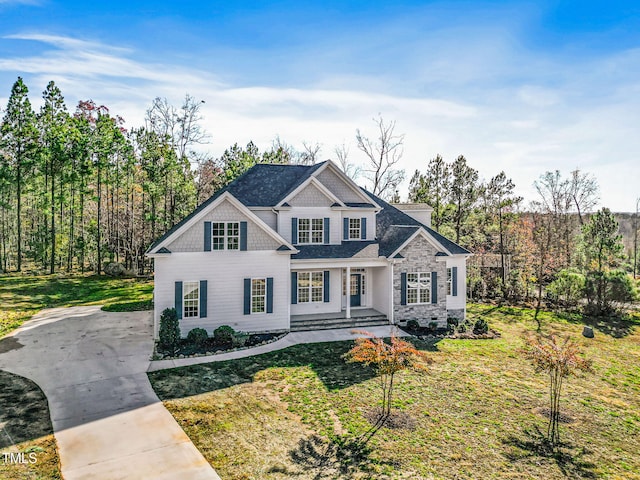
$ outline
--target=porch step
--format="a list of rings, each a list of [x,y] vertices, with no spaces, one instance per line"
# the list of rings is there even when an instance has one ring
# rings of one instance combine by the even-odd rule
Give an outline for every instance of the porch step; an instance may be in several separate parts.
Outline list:
[[[374,316],[362,317],[348,319],[344,318],[309,320],[291,320],[290,330],[293,332],[298,331],[325,330],[327,329],[354,328],[365,329],[369,327],[377,326],[388,325],[389,321],[385,315],[378,315]]]

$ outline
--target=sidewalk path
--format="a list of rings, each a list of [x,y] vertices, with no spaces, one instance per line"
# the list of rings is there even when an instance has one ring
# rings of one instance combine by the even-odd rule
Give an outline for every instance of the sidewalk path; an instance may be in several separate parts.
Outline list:
[[[208,356],[177,359],[152,361],[149,367],[148,372],[178,367],[242,358],[283,349],[293,345],[313,343],[352,340],[365,335],[354,333],[354,328],[296,332],[288,334],[279,340],[262,346]],[[406,332],[390,325],[368,328],[367,331],[379,337],[389,337],[393,331],[397,337],[410,336]]]
[[[0,369],[29,378],[41,387],[48,399],[53,427],[59,450],[62,474],[66,480],[86,479],[221,480],[156,396],[146,376],[153,348],[151,312],[107,313],[94,306],[43,310],[20,328],[1,340],[5,348],[0,349]]]

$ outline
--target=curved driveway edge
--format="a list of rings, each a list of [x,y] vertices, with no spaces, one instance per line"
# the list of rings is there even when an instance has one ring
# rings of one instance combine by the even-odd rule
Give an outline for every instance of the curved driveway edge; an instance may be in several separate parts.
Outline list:
[[[156,396],[146,375],[153,347],[151,312],[110,313],[101,311],[99,306],[45,309],[1,341],[9,348],[0,348],[0,369],[26,377],[37,383],[47,396],[55,436],[57,441],[63,477],[67,480],[84,479],[203,479],[220,480],[218,476]]]
[[[299,344],[353,340],[364,335],[358,332],[364,329],[354,328],[349,328],[294,332],[288,334],[276,341],[268,344],[255,347],[207,356],[178,359],[156,360],[150,362],[148,372],[192,365],[222,361],[253,356],[282,349]],[[366,331],[380,337],[390,337],[391,333],[395,333],[396,337],[410,336],[411,335],[392,325],[384,325],[366,329]]]

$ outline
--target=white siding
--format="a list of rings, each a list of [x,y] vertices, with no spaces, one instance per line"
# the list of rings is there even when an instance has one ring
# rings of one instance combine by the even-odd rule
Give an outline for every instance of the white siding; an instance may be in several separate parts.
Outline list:
[[[392,314],[390,306],[390,290],[392,286],[390,283],[390,272],[391,266],[376,268],[370,269],[371,275],[370,290],[373,294],[371,307],[376,310],[387,315],[390,320]]]
[[[277,214],[270,210],[252,210],[252,214],[253,213],[269,226],[272,230],[277,231]]]
[[[446,298],[447,302],[446,303],[447,309],[466,309],[466,276],[467,278],[466,269],[466,258],[462,256],[447,257],[446,266],[448,268],[457,267],[457,296],[447,295]]]
[[[342,217],[340,220],[340,238],[343,239],[343,218],[366,218],[367,227],[366,228],[366,236],[365,240],[375,240],[376,234],[376,216],[375,212],[371,211],[360,211],[356,207],[352,210],[342,210]]]
[[[208,280],[207,318],[200,318],[181,320],[181,329],[183,337],[191,329],[197,327],[205,328],[209,334],[219,325],[229,325],[237,330],[250,331],[289,330],[290,284],[289,256],[267,251],[255,251],[229,255],[225,252],[189,253],[174,253],[169,256],[155,259],[155,284],[154,289],[155,317],[154,332],[157,338],[160,314],[166,308],[174,307],[176,281]],[[244,278],[274,277],[273,306],[273,314],[244,315]]]
[[[283,210],[279,212],[278,219],[278,231],[285,240],[295,243],[297,239],[292,239],[291,234],[291,218],[330,218],[330,244],[340,244],[342,240],[342,220],[340,211],[334,211],[329,208],[319,207],[297,207],[290,210]]]
[[[341,312],[342,284],[342,269],[335,269],[323,269],[330,271],[330,291],[329,302],[320,302],[300,303],[291,305],[291,315],[328,313]],[[322,271],[322,269],[315,269],[312,271]]]

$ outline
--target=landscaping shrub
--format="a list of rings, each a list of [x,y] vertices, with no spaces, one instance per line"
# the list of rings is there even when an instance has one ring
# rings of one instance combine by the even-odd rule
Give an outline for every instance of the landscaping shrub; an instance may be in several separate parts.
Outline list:
[[[438,323],[433,321],[428,323],[428,329],[431,333],[435,333],[436,332],[438,327]]]
[[[410,330],[419,330],[420,326],[418,321],[412,319],[407,322],[407,328]]]
[[[162,313],[160,318],[159,337],[159,345],[160,349],[173,353],[178,347],[180,340],[180,332],[178,315],[175,308],[167,308]]]
[[[209,338],[207,333],[205,329],[201,328],[194,328],[188,332],[187,336],[187,340],[197,346],[203,345]]]
[[[215,342],[219,344],[228,344],[233,342],[233,337],[236,332],[233,328],[227,325],[224,325],[219,327],[214,330],[213,335]]]
[[[447,320],[447,329],[448,333],[454,333],[459,323],[459,319],[452,317],[448,317]]]
[[[488,333],[488,324],[485,319],[480,319],[475,322],[473,329],[473,333],[477,335],[480,334],[484,334]]]
[[[237,331],[239,332],[235,332],[232,336],[232,343],[234,347],[244,347],[246,344],[250,336],[249,333]]]

